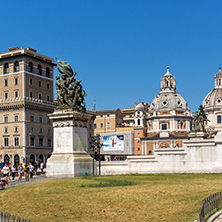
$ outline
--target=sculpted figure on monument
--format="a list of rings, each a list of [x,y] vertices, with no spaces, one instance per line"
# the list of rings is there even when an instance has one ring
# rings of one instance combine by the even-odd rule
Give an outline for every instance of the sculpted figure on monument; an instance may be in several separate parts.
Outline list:
[[[81,112],[85,112],[86,110],[85,106],[86,106],[85,100],[84,98],[87,94],[82,88],[81,81],[76,81],[75,76],[77,75],[77,71],[73,72],[73,71],[70,65],[64,61],[59,60],[58,61],[56,57],[57,63],[57,67],[61,75],[61,79],[57,74],[56,79],[57,100],[58,104],[57,109],[64,109],[71,108],[74,110]]]
[[[206,124],[208,120],[209,121],[207,118],[207,117],[202,105],[199,105],[201,106],[197,109],[199,110],[195,112],[194,123],[194,131],[197,132],[206,132],[205,127],[205,122]]]

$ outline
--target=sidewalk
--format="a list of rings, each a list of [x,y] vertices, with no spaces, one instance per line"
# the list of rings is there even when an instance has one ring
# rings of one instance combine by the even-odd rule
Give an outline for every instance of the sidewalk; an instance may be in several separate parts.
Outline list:
[[[214,220],[214,222],[222,222],[222,215],[219,216],[219,217]]]

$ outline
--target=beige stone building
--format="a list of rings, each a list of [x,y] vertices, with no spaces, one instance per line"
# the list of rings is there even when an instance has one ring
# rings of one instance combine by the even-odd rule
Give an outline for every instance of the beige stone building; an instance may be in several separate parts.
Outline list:
[[[96,117],[94,121],[94,135],[100,134],[103,133],[108,133],[115,132],[117,127],[121,127],[120,126],[123,121],[122,113],[120,109],[119,108],[115,110],[106,110],[96,111]]]
[[[52,151],[52,129],[50,121],[47,115],[48,114],[53,112],[55,105],[53,101],[53,68],[55,65],[52,58],[40,54],[35,50],[31,48],[22,48],[15,47],[7,49],[8,51],[0,54],[0,138],[0,162],[11,162],[16,165],[26,162],[46,162]]]

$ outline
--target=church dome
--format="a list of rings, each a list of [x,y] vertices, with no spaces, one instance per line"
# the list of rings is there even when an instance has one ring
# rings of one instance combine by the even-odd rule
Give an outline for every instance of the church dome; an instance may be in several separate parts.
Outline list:
[[[221,69],[220,67],[218,74],[215,75],[215,87],[212,91],[208,93],[203,102],[203,106],[206,108],[211,107],[221,107],[222,105],[222,74]]]
[[[144,111],[144,106],[140,103],[135,107],[135,111]]]
[[[169,71],[169,67],[167,67],[167,72],[163,77],[161,80],[161,89],[158,95],[155,97],[150,105],[149,113],[151,113],[154,111],[169,111],[174,110],[183,111],[183,112],[188,110],[188,107],[186,102],[181,95],[176,92],[176,82],[175,78]]]

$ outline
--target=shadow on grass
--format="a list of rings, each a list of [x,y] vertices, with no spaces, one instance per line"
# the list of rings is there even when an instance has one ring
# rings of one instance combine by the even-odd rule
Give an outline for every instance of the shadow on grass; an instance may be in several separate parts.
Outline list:
[[[84,177],[84,179],[94,180],[95,181],[99,182],[99,183],[83,185],[81,185],[79,186],[83,188],[86,187],[95,187],[93,188],[100,187],[107,187],[124,186],[128,186],[135,185],[135,183],[130,181],[124,180],[107,180],[96,177]]]

